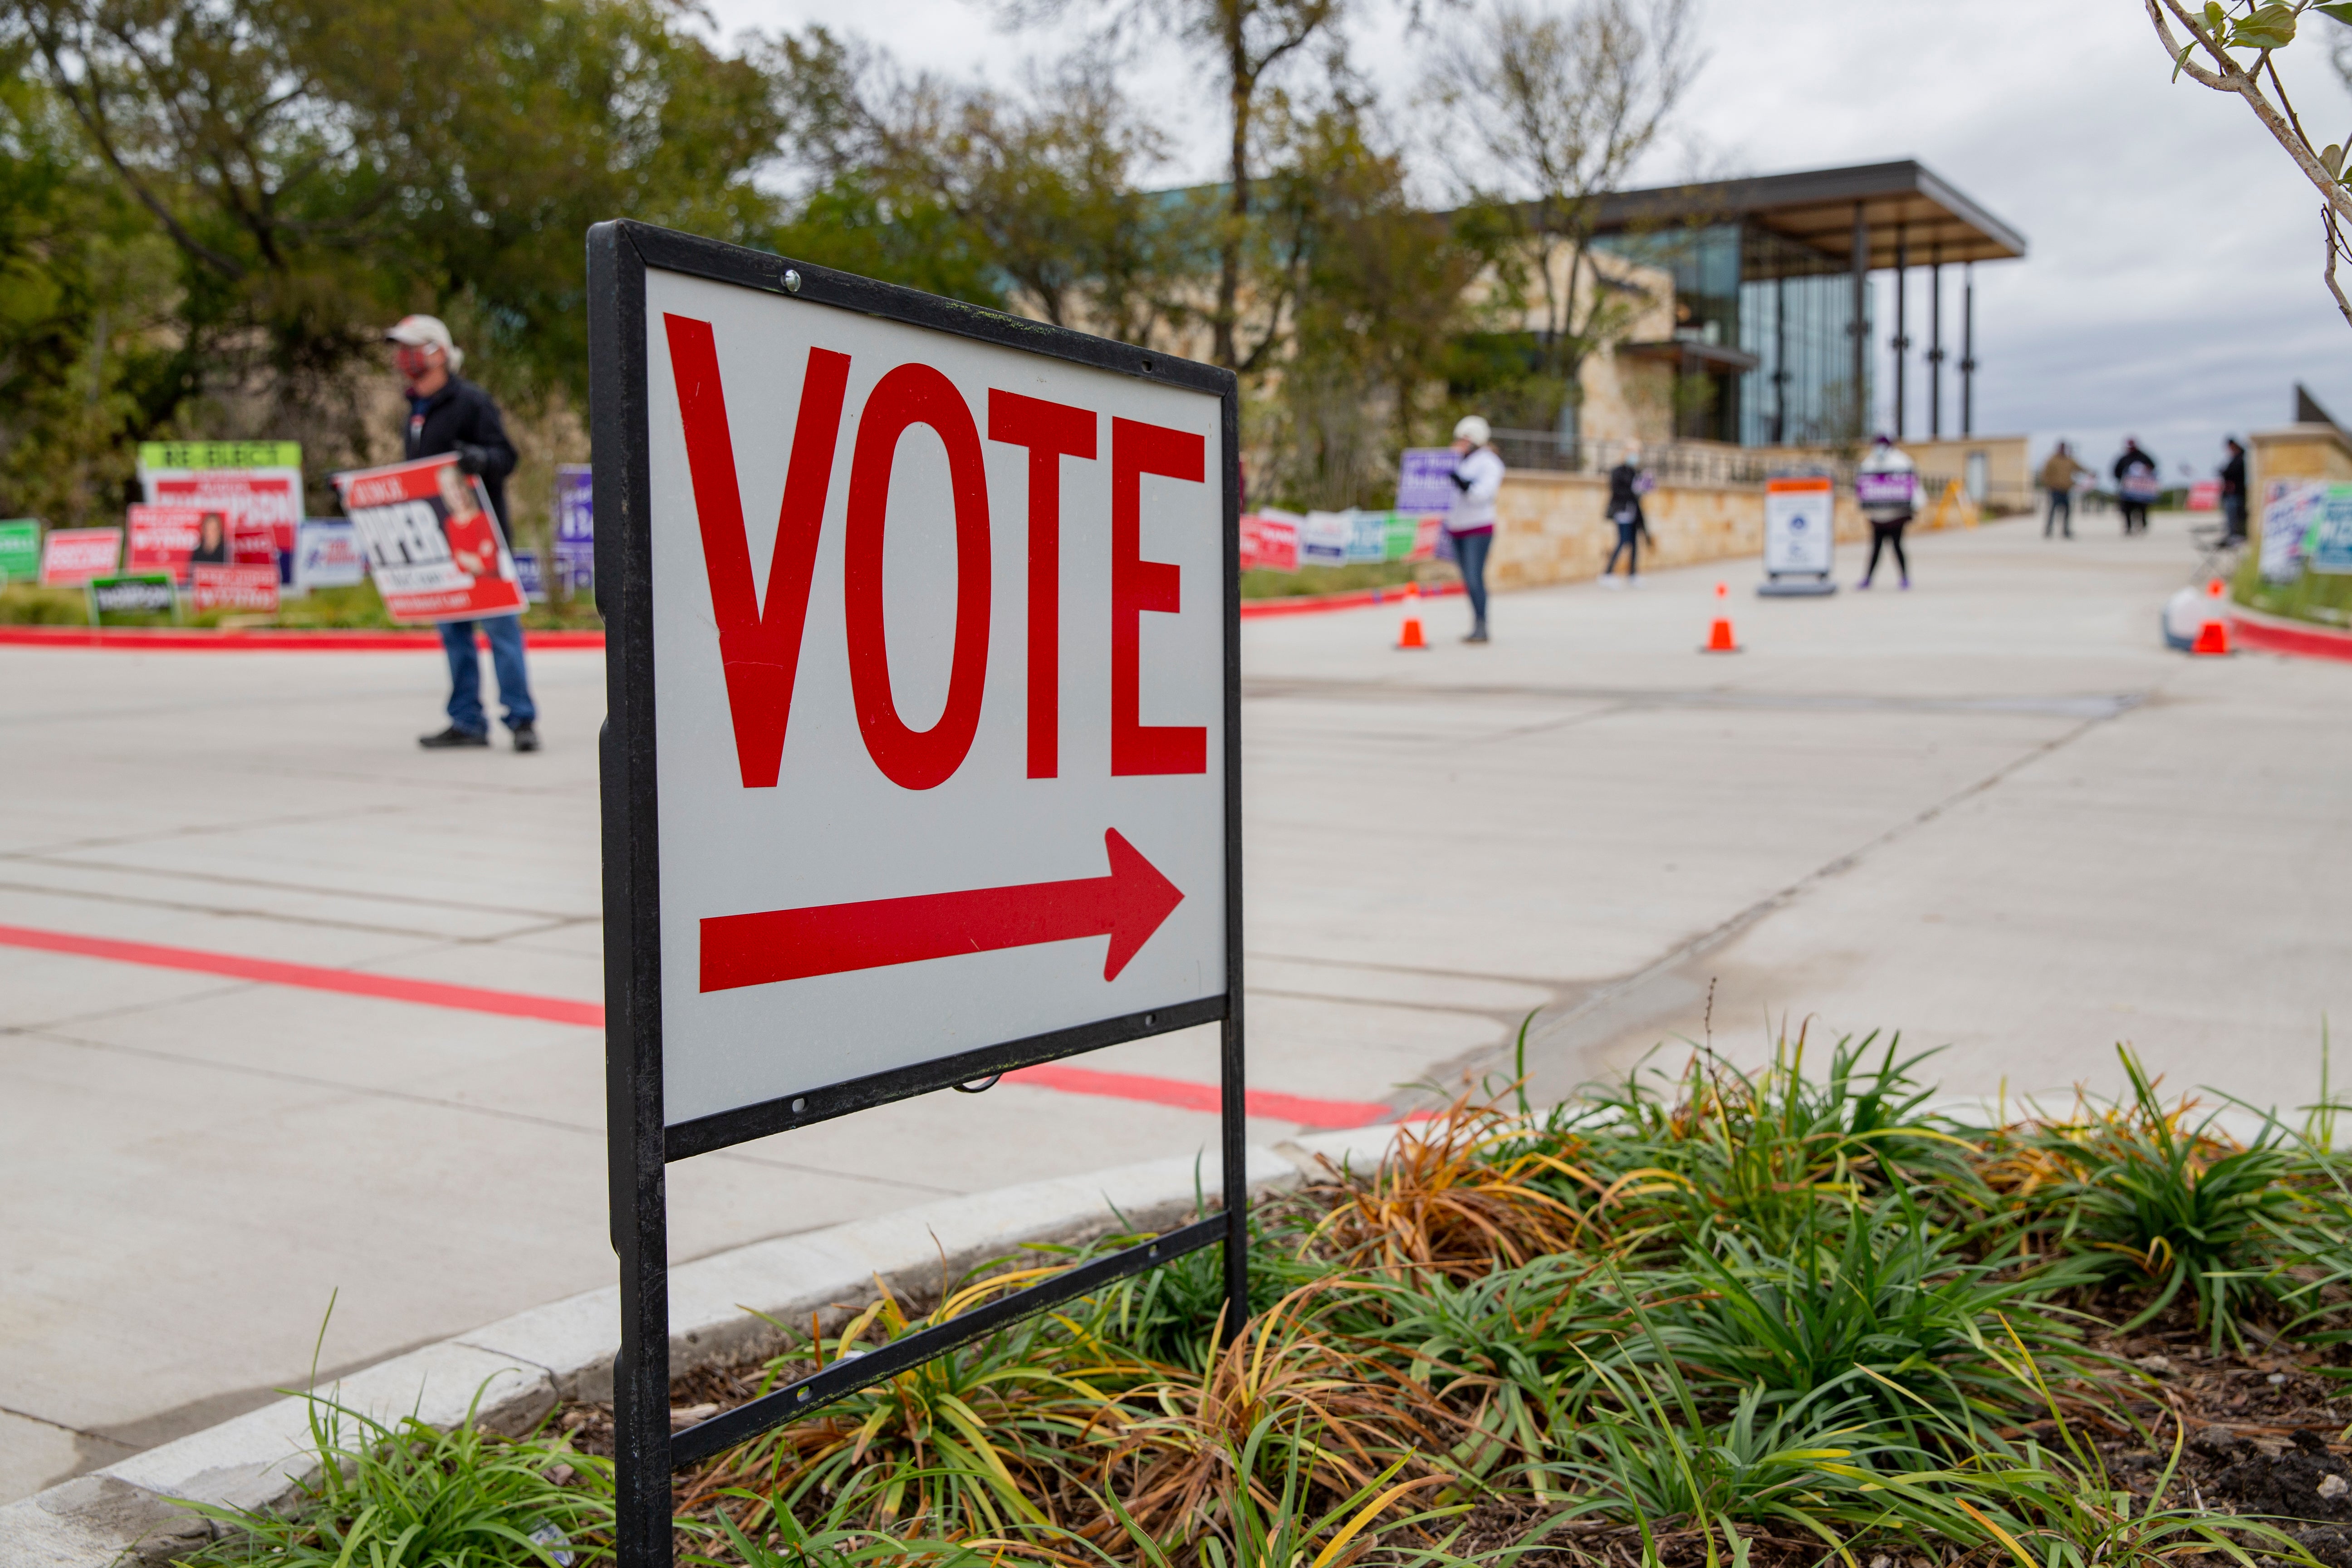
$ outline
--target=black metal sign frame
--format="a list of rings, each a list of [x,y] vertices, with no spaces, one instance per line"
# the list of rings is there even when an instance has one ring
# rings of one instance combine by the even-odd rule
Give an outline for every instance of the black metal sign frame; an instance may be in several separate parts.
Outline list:
[[[1201,1247],[1223,1242],[1226,1334],[1246,1316],[1246,1176],[1244,1147],[1239,679],[1238,387],[1231,372],[762,253],[625,220],[593,226],[587,242],[596,596],[606,627],[608,715],[600,745],[611,1237],[619,1260],[622,1346],[614,1364],[618,1563],[625,1568],[668,1568],[672,1562],[671,1479],[675,1470],[1023,1318]],[[668,1126],[664,1107],[646,288],[648,268],[756,289],[813,309],[848,310],[1217,396],[1222,402],[1225,992],[962,1053]],[[1221,1024],[1223,1213],[1101,1258],[814,1374],[675,1435],[670,1428],[666,1167],[669,1162],[1013,1069],[1213,1021]]]

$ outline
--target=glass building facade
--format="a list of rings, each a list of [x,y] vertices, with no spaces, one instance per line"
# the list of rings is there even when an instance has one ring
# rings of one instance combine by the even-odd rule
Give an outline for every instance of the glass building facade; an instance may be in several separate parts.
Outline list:
[[[1865,355],[1864,384],[1853,385],[1853,276],[1840,259],[1750,223],[1728,222],[1597,237],[1594,247],[1668,272],[1675,281],[1675,339],[1696,345],[1735,350],[1756,362],[1750,368],[1701,368],[1676,375],[1675,434],[1750,446],[1828,444],[1849,438],[1862,426],[1856,411],[1870,408],[1870,356]],[[1870,326],[1865,289],[1864,342]]]

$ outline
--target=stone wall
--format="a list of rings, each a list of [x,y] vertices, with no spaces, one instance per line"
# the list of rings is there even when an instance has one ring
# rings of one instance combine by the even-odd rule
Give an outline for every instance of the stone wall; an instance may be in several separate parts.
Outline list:
[[[2254,432],[2251,435],[2249,488],[2254,504],[2258,506],[2266,482],[2273,479],[2311,479],[2352,480],[2352,440],[2333,425],[2308,423]]]
[[[1498,528],[1488,567],[1489,583],[1499,589],[1581,581],[1598,576],[1616,539],[1615,527],[1602,515],[1609,489],[1605,477],[1522,469],[1508,475],[1497,500]],[[1643,567],[1680,565],[1761,554],[1764,509],[1762,486],[1661,486],[1644,498],[1644,509],[1656,546],[1643,549]],[[1836,506],[1836,537],[1842,541],[1867,538],[1868,531],[1849,494],[1840,494]]]

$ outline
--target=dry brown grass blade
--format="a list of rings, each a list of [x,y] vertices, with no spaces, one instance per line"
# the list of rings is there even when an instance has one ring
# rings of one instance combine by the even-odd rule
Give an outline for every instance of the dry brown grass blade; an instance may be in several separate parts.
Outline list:
[[[1343,1260],[1400,1276],[1412,1269],[1436,1269],[1456,1279],[1475,1278],[1502,1261],[1517,1267],[1538,1256],[1572,1250],[1589,1227],[1585,1214],[1533,1184],[1549,1176],[1600,1196],[1604,1187],[1590,1173],[1559,1153],[1535,1148],[1507,1149],[1527,1131],[1523,1122],[1491,1099],[1480,1101],[1465,1094],[1436,1118],[1401,1128],[1393,1155],[1379,1172],[1361,1176],[1349,1174],[1318,1187],[1313,1195],[1328,1206],[1314,1233],[1315,1242]]]

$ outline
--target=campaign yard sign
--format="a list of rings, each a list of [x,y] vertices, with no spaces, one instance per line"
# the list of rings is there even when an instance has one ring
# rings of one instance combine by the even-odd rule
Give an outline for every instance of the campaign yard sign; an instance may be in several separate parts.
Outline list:
[[[164,571],[184,583],[192,561],[204,541],[205,518],[213,519],[213,537],[222,552],[212,558],[218,563],[226,561],[227,534],[221,515],[193,507],[173,507],[134,504],[127,508],[128,566],[134,571]]]
[[[247,442],[152,442],[139,445],[138,473],[148,505],[188,507],[221,512],[230,543],[228,563],[277,563],[281,555],[290,556],[303,512],[300,445],[293,441],[251,441]]]
[[[593,588],[594,546],[593,468],[587,464],[558,464],[555,476],[552,551],[555,577],[572,593]]]
[[[247,564],[197,564],[192,568],[191,612],[199,615],[214,611],[275,614],[280,605],[278,574],[273,565]]]
[[[1766,479],[1764,562],[1768,575],[1828,575],[1832,569],[1834,543],[1833,481],[1828,477],[1778,477]]]
[[[1287,572],[1295,570],[1299,563],[1298,527],[1300,520],[1296,515],[1270,510],[1254,514],[1244,514],[1240,520],[1239,558],[1242,570],[1262,568]]]
[[[604,745],[608,1116],[623,1341],[615,1366],[616,1560],[630,1568],[670,1563],[670,1471],[948,1349],[973,1333],[1221,1240],[1234,1327],[1246,1310],[1239,881],[1238,388],[1232,373],[645,226],[615,222],[591,230],[589,282],[598,595],[607,623],[608,722]],[[987,1086],[1011,1068],[1209,1023],[1220,1024],[1225,1211],[987,1304],[986,1314],[914,1332],[673,1434],[667,1395],[666,1163],[922,1092]]]
[[[531,550],[516,550],[511,552],[518,577],[527,602],[534,604],[547,603],[548,596],[539,552]]]
[[[1450,447],[1406,448],[1401,455],[1395,509],[1402,512],[1432,511],[1441,513],[1449,510],[1461,492],[1451,478],[1461,458]]]
[[[2305,564],[2310,573],[2332,574],[2352,574],[2352,484],[2337,483],[2326,484],[2325,498],[2305,540]]]
[[[41,546],[41,523],[35,518],[0,521],[0,587],[11,582],[33,582],[38,578]]]
[[[521,613],[525,605],[522,585],[480,479],[460,471],[456,456],[444,454],[383,468],[339,473],[331,476],[350,519],[364,544],[372,574],[392,619],[410,623],[491,618]]]
[[[119,568],[123,535],[121,528],[89,528],[49,531],[43,542],[39,576],[43,586],[79,586],[97,577],[112,575]]]
[[[94,577],[86,584],[92,626],[154,624],[158,617],[167,621],[177,618],[177,601],[174,574],[167,571],[132,574]]]
[[[2304,571],[2307,538],[2317,527],[2328,505],[2330,486],[2326,479],[2273,479],[2265,483],[2260,521],[2259,572],[2263,581],[2277,584],[2294,582]]]
[[[292,577],[294,585],[307,592],[314,588],[355,586],[365,579],[368,561],[356,528],[346,519],[305,519],[298,530]]]

